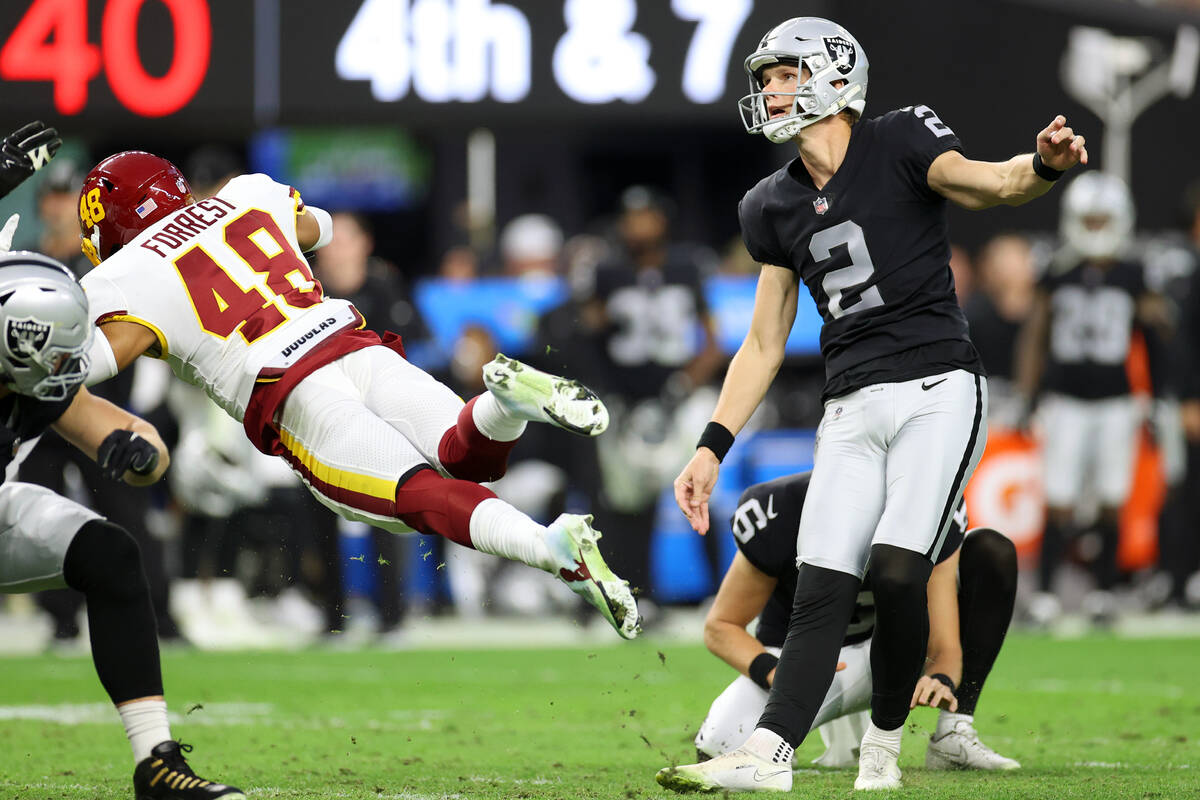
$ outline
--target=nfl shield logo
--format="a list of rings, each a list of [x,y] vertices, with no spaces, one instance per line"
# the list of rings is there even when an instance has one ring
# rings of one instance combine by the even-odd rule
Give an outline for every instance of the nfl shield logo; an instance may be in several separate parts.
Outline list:
[[[829,202],[826,196],[821,196],[813,201],[813,205],[815,212],[819,215],[823,215],[829,210]]]

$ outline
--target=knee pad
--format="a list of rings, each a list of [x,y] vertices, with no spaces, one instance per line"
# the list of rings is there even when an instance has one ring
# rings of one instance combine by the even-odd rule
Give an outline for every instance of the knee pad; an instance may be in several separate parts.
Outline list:
[[[444,478],[432,469],[421,469],[399,485],[396,492],[396,517],[422,534],[440,535],[462,545],[470,547],[470,518],[475,508],[484,500],[497,497],[491,490],[471,481]]]
[[[126,530],[104,519],[95,519],[83,525],[72,540],[64,560],[64,577],[68,585],[86,594],[101,593],[112,596],[128,596],[138,594],[145,586],[146,580],[143,572],[139,545]]]
[[[932,564],[923,554],[887,544],[876,544],[871,547],[870,571],[872,590],[877,598],[882,598],[901,596],[911,593],[918,593],[923,597],[928,579],[932,570]]]
[[[1004,586],[1016,587],[1018,567],[1016,548],[1012,541],[998,531],[988,528],[979,528],[968,532],[961,547],[959,571],[964,576],[964,582],[976,579],[980,576],[990,576]]]

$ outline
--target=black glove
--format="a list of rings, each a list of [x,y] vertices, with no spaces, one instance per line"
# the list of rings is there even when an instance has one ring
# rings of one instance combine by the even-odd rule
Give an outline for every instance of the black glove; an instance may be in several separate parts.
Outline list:
[[[97,462],[105,476],[114,480],[120,480],[128,469],[139,475],[151,474],[157,466],[159,455],[157,448],[138,434],[128,430],[118,429],[111,432],[103,441],[98,450]]]
[[[55,129],[47,127],[40,120],[27,124],[3,139],[0,149],[0,199],[5,196],[35,172],[47,165],[62,145],[62,141]]]

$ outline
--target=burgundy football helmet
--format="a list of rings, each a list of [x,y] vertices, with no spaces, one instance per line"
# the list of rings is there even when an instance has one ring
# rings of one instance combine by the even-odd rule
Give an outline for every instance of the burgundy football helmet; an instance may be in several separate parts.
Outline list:
[[[79,213],[82,237],[81,249],[95,266],[133,239],[142,231],[166,216],[194,202],[190,186],[178,168],[168,160],[144,151],[126,151],[108,157],[93,168],[86,177],[80,194]]]

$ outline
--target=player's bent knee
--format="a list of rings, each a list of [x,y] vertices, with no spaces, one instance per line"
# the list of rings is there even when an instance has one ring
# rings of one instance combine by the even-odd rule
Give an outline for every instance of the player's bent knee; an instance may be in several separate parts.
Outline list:
[[[964,539],[960,559],[960,571],[978,576],[991,575],[1003,583],[1015,585],[1017,579],[1018,563],[1015,545],[1009,538],[994,529],[980,528],[970,532]]]
[[[95,519],[81,526],[68,548],[64,562],[64,577],[68,585],[86,594],[102,593],[113,597],[140,594],[145,584],[139,545],[125,529],[104,519]]]
[[[484,500],[497,497],[492,491],[474,482],[443,477],[431,468],[419,470],[398,485],[396,492],[395,516],[422,534],[442,536],[470,548],[470,518],[476,507]]]
[[[930,561],[922,554],[903,548],[885,544],[877,544],[871,547],[870,573],[873,591],[877,597],[893,597],[915,592],[923,595],[932,567]]]

